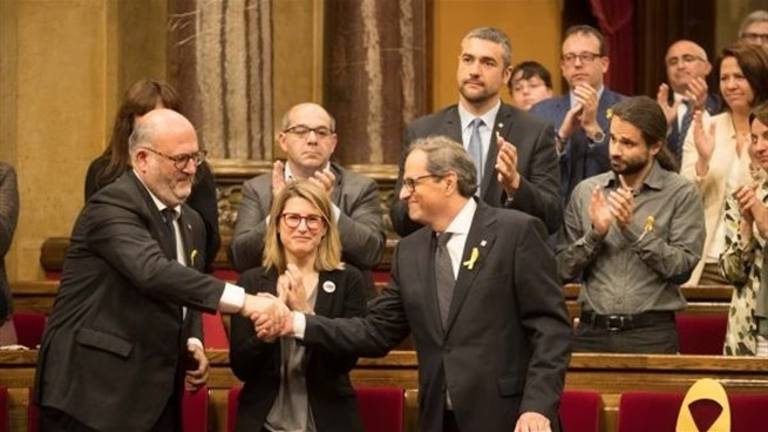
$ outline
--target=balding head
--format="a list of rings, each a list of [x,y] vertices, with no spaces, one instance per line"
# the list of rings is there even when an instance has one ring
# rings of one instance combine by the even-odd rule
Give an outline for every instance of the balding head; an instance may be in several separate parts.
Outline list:
[[[189,196],[198,164],[205,158],[199,150],[196,132],[192,124],[181,114],[169,109],[155,109],[137,119],[134,130],[129,140],[129,150],[133,167],[136,172],[150,191],[165,204],[172,207],[179,205]]]
[[[335,119],[321,105],[310,102],[305,102],[293,106],[285,113],[282,119],[282,130],[284,131],[294,125],[306,116],[311,115],[318,115],[326,119],[331,131],[335,131]]]
[[[682,95],[688,90],[688,86],[691,80],[698,78],[705,79],[711,70],[711,65],[708,60],[706,51],[700,46],[694,42],[689,40],[680,40],[673,43],[669,48],[665,57],[665,61],[668,81],[674,92]]]

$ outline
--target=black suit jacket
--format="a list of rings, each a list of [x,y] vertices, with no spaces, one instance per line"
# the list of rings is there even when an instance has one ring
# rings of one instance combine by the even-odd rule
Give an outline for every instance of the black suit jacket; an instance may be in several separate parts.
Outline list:
[[[559,430],[558,407],[570,354],[571,331],[552,253],[545,243],[546,234],[543,224],[537,219],[518,211],[494,208],[480,203],[473,219],[461,262],[466,263],[475,247],[480,253],[472,269],[463,264],[457,279],[446,328],[441,323],[434,276],[434,233],[426,227],[400,241],[395,252],[390,284],[370,305],[366,318],[335,319],[308,315],[304,340],[306,344],[367,356],[383,356],[412,332],[418,356],[420,431],[441,432],[446,387],[449,391],[460,431],[511,432],[520,413],[530,411],[542,413],[552,421],[553,430]]]
[[[225,283],[202,273],[204,265],[205,231],[201,217],[188,206],[183,205],[179,222],[189,268],[170,258],[175,247],[156,205],[133,172],[128,172],[92,196],[77,219],[64,263],[62,279],[40,348],[35,385],[35,403],[62,411],[88,426],[101,431],[148,430],[157,420],[172,393],[181,389],[181,374],[187,336],[201,336],[201,316],[192,310],[216,311]],[[186,319],[182,319],[182,305],[188,307]]]
[[[553,128],[542,121],[512,106],[501,104],[493,126],[492,141],[488,151],[481,187],[482,200],[492,206],[516,209],[539,218],[544,222],[549,233],[556,233],[562,221],[562,210],[559,199],[558,190],[560,183]],[[404,158],[408,147],[414,140],[434,135],[444,135],[461,144],[462,140],[461,124],[457,105],[453,105],[439,112],[416,119],[407,128],[403,142],[403,149],[398,178],[390,214],[394,229],[402,238],[422,227],[421,225],[411,220],[407,212],[407,204],[398,198],[402,184]],[[497,153],[497,148],[495,139],[497,132],[515,146],[518,153],[518,170],[521,176],[520,188],[515,193],[511,204],[507,205],[507,196],[498,180],[495,168]]]
[[[218,217],[218,206],[216,194],[216,185],[214,176],[208,164],[204,162],[197,169],[191,193],[185,202],[192,208],[200,214],[205,225],[206,242],[205,267],[206,272],[211,273],[213,269],[212,265],[220,246],[220,239]],[[106,185],[99,182],[99,176],[109,163],[109,159],[102,155],[92,161],[88,168],[85,181],[85,201]]]
[[[231,324],[232,343],[230,353],[231,366],[236,376],[245,383],[240,395],[236,431],[261,431],[279,391],[282,356],[280,343],[264,343],[257,338],[251,321],[243,317],[233,316]],[[348,373],[356,364],[357,356],[330,351],[319,347],[307,348],[308,363],[305,377],[309,402],[318,432],[362,431],[354,389],[351,384]],[[365,299],[361,273],[353,267],[348,266],[343,270],[320,273],[315,310],[316,315],[331,317],[351,317],[365,315]],[[265,272],[263,268],[256,268],[243,273],[239,283],[249,293],[267,292],[276,295],[277,274],[274,270]],[[335,290],[329,293],[321,287],[328,282],[334,283]]]
[[[560,193],[564,207],[568,203],[570,195],[577,184],[584,179],[610,170],[609,153],[609,126],[608,109],[627,97],[605,88],[599,98],[597,110],[597,121],[605,136],[604,140],[600,142],[591,142],[582,128],[569,138],[564,151],[559,159],[561,184]],[[571,107],[570,93],[562,96],[546,99],[533,106],[530,111],[533,115],[539,117],[553,125],[555,130],[559,130],[566,115]]]

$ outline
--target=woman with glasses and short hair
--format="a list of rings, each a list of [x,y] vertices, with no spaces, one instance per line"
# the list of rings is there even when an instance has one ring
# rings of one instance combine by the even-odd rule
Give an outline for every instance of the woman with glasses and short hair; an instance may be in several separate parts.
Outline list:
[[[316,347],[309,348],[297,343],[293,337],[284,337],[269,342],[258,339],[252,320],[234,315],[231,322],[230,362],[235,375],[246,384],[240,394],[236,431],[362,431],[355,394],[348,373],[356,363],[357,357],[332,352]],[[337,226],[332,221],[332,206],[326,192],[319,186],[303,179],[287,184],[275,198],[269,215],[262,266],[243,273],[238,284],[251,294],[265,293],[283,297],[291,310],[330,317],[345,317],[362,316],[365,312],[362,276],[358,270],[341,262],[341,245]]]
[[[180,112],[181,102],[176,90],[166,82],[144,79],[133,83],[126,92],[121,106],[115,119],[109,144],[101,156],[92,161],[87,172],[85,184],[85,201],[99,190],[114,181],[131,168],[128,147],[128,141],[134,129],[135,120],[156,108],[166,108]],[[206,271],[210,273],[212,264],[220,244],[218,221],[218,210],[214,177],[209,167],[204,161],[205,154],[201,153],[202,160],[195,160],[198,165],[191,194],[187,199],[186,203],[200,214],[206,227]]]

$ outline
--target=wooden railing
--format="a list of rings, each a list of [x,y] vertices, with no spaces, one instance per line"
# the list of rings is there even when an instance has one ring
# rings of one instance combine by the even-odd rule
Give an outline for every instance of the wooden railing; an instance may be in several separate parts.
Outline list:
[[[573,354],[566,378],[566,389],[598,391],[602,395],[603,407],[601,423],[605,432],[616,431],[619,398],[621,393],[631,391],[668,391],[683,392],[697,379],[708,377],[720,380],[729,392],[768,392],[768,359],[713,356],[594,354]],[[398,386],[410,390],[406,410],[406,422],[410,431],[415,431],[416,418],[417,358],[414,351],[393,351],[388,356],[377,359],[361,359],[351,374],[354,384],[362,386]],[[19,352],[0,351],[0,383],[9,389],[11,431],[26,431],[26,419],[29,402],[28,388],[32,387],[37,354],[35,350]],[[230,387],[241,384],[230,370],[227,351],[207,351],[212,365],[208,383],[209,395],[209,431],[226,431],[227,395]]]

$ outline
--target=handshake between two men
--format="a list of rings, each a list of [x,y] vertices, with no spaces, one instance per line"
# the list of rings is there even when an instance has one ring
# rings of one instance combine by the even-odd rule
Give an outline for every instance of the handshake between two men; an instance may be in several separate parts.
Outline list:
[[[307,290],[305,286],[305,278],[297,266],[289,263],[285,272],[278,277],[277,286],[278,297],[268,293],[259,293],[255,295],[246,294],[245,302],[240,314],[252,320],[257,336],[264,341],[272,342],[278,337],[291,333],[293,329],[292,311],[309,314],[313,314],[313,309],[308,300],[315,288]]]

